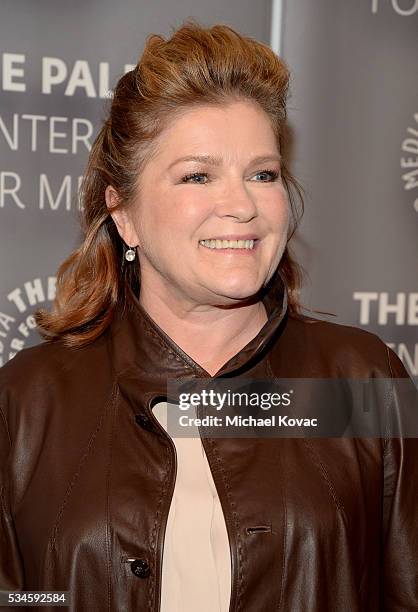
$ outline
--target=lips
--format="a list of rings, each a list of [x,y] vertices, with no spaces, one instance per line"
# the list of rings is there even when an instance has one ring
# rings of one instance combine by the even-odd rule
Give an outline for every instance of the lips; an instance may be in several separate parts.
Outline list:
[[[253,234],[239,235],[241,236],[234,235],[229,235],[218,236],[203,238],[200,240],[254,240],[259,240],[258,236]]]
[[[259,243],[259,239],[248,239],[244,240],[240,239],[240,241],[234,241],[234,245],[228,244],[227,239],[222,239],[226,241],[223,243],[221,239],[208,239],[204,241],[203,240],[199,241],[199,246],[214,252],[242,254],[246,254],[254,252],[257,248]]]

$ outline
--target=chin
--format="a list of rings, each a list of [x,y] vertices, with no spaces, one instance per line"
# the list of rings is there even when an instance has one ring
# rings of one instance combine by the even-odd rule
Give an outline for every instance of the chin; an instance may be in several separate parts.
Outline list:
[[[216,292],[217,293],[226,297],[234,300],[243,299],[249,298],[255,294],[261,289],[262,283],[258,282],[248,282],[247,278],[244,282],[241,278],[239,281],[235,282],[226,283],[218,286]]]

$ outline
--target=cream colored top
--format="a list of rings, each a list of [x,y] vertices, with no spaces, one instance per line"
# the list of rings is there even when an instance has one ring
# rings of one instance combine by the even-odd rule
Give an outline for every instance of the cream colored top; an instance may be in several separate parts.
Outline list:
[[[172,438],[177,451],[177,476],[166,529],[163,556],[161,612],[229,612],[231,585],[231,560],[227,531],[222,509],[199,433],[196,426],[193,437],[183,438]],[[154,406],[153,412],[162,426],[167,430],[167,402],[160,402]]]

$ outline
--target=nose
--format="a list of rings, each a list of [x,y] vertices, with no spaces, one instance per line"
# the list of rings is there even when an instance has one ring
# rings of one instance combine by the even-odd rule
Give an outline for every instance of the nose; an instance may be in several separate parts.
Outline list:
[[[247,222],[257,216],[257,207],[254,194],[253,196],[240,179],[235,180],[231,180],[223,192],[221,196],[218,197],[216,205],[216,213],[221,217],[231,217],[235,218],[241,222]]]

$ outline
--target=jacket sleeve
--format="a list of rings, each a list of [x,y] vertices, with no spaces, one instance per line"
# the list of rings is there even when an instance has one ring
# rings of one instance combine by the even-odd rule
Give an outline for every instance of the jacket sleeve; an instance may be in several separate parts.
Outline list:
[[[396,436],[384,439],[384,481],[382,549],[383,553],[382,594],[382,611],[387,612],[402,612],[418,610],[418,438]],[[393,379],[392,392],[388,407],[392,419],[394,415],[402,428],[403,415],[418,420],[418,411],[417,392],[401,361],[393,351],[388,348],[388,358],[391,378]],[[407,379],[405,383],[409,391],[407,395],[408,406],[400,404],[404,401],[396,389],[396,379]]]
[[[8,463],[11,446],[10,437],[4,412],[0,405],[0,591],[4,590],[8,591],[22,590],[24,587],[24,577],[23,566],[13,521],[9,506],[8,485]]]

